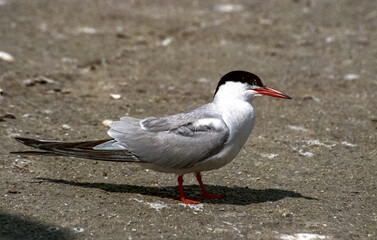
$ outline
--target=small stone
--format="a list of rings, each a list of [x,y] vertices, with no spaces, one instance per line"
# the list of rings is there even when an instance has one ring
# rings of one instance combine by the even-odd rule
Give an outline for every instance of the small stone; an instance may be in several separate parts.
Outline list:
[[[218,4],[213,7],[213,9],[214,11],[219,12],[224,12],[226,13],[235,12],[241,11],[245,8],[241,5],[233,4]]]
[[[117,38],[124,39],[128,39],[132,37],[126,34],[121,32],[117,32],[116,35]]]
[[[30,86],[34,86],[35,85],[35,81],[31,79],[27,79],[23,81],[23,83],[24,85],[29,87]]]
[[[294,215],[291,213],[283,213],[282,216],[285,217],[291,217]]]
[[[1,117],[11,119],[16,119],[16,116],[12,114],[7,113],[9,114],[5,114]]]
[[[111,98],[116,100],[121,99],[121,95],[119,94],[110,94],[110,96]]]
[[[110,125],[113,121],[114,120],[106,119],[102,121],[102,124],[106,127],[110,127]]]
[[[8,62],[12,62],[14,61],[14,57],[8,53],[1,51],[0,52],[0,60],[2,60]]]
[[[21,193],[17,190],[15,190],[11,189],[13,190],[8,190],[8,193],[14,194]]]
[[[305,101],[309,100],[313,100],[317,102],[320,102],[320,99],[314,96],[310,95],[305,95],[301,98]]]
[[[345,75],[344,78],[346,80],[355,80],[359,79],[359,75],[350,73],[350,74]]]
[[[72,231],[76,233],[79,233],[84,232],[84,228],[83,228],[75,227],[77,228],[72,228]]]
[[[354,147],[358,145],[354,144],[353,144],[346,141],[344,141],[340,144],[347,146],[348,147]]]
[[[67,124],[63,124],[62,127],[62,128],[67,130],[71,129],[71,126]]]
[[[55,81],[44,76],[37,76],[39,77],[35,77],[31,79],[27,79],[23,81],[23,84],[26,86],[33,86],[38,83],[39,84],[46,84],[55,83]]]
[[[94,28],[90,27],[81,27],[77,29],[78,34],[79,33],[92,34],[96,34],[97,32],[98,31]]]
[[[174,40],[171,38],[167,38],[165,39],[161,42],[162,47],[163,46],[167,46]]]
[[[311,152],[304,152],[301,148],[299,151],[299,155],[307,157],[312,157],[315,155]]]
[[[35,81],[40,84],[55,83],[55,81],[44,76],[39,76],[33,79],[35,80]]]
[[[62,59],[61,57],[61,62],[65,63],[69,63],[74,64],[72,63],[76,63],[79,61],[75,58],[63,57]]]

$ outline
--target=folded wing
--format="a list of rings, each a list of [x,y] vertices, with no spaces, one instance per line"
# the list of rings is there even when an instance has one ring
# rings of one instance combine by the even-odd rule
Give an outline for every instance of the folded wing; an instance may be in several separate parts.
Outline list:
[[[156,118],[139,119],[128,117],[124,117],[119,121],[114,122],[110,125],[111,129],[107,133],[112,137],[121,145],[139,157],[140,161],[154,164],[161,167],[178,169],[191,167],[198,163],[219,152],[224,147],[229,135],[229,130],[220,115],[208,115],[208,111],[200,111],[200,108],[192,111],[166,117]]]

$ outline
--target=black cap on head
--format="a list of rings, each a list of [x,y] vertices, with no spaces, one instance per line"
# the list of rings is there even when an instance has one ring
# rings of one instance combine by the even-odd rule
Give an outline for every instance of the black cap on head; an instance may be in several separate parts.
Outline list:
[[[215,96],[220,86],[230,81],[236,82],[247,83],[250,85],[255,86],[264,87],[264,86],[260,78],[256,75],[252,73],[244,71],[238,70],[236,71],[232,71],[224,75],[220,80],[217,86],[215,93]]]

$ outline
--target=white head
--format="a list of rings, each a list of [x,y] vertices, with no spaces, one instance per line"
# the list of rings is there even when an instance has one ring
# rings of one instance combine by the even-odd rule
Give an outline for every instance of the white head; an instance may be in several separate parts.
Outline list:
[[[232,71],[223,76],[220,80],[217,86],[214,97],[215,101],[217,98],[226,99],[234,99],[234,98],[250,102],[256,97],[266,95],[279,98],[292,99],[287,95],[277,90],[264,86],[260,78],[256,75],[252,73],[244,71]]]

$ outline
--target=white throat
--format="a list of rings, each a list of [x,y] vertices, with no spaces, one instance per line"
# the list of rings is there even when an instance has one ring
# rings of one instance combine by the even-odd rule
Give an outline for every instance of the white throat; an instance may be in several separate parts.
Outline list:
[[[230,81],[220,86],[214,98],[214,101],[224,101],[228,102],[234,100],[240,100],[245,101],[251,103],[251,102],[256,95],[255,91],[250,90],[250,88],[247,84],[238,82],[232,82]]]
[[[230,131],[229,144],[233,144],[240,149],[244,145],[254,126],[255,120],[255,114],[251,102],[254,96],[254,91],[248,89],[247,84],[243,84],[239,82],[228,82],[221,86],[216,94],[213,102],[220,113],[224,121],[227,125]]]

